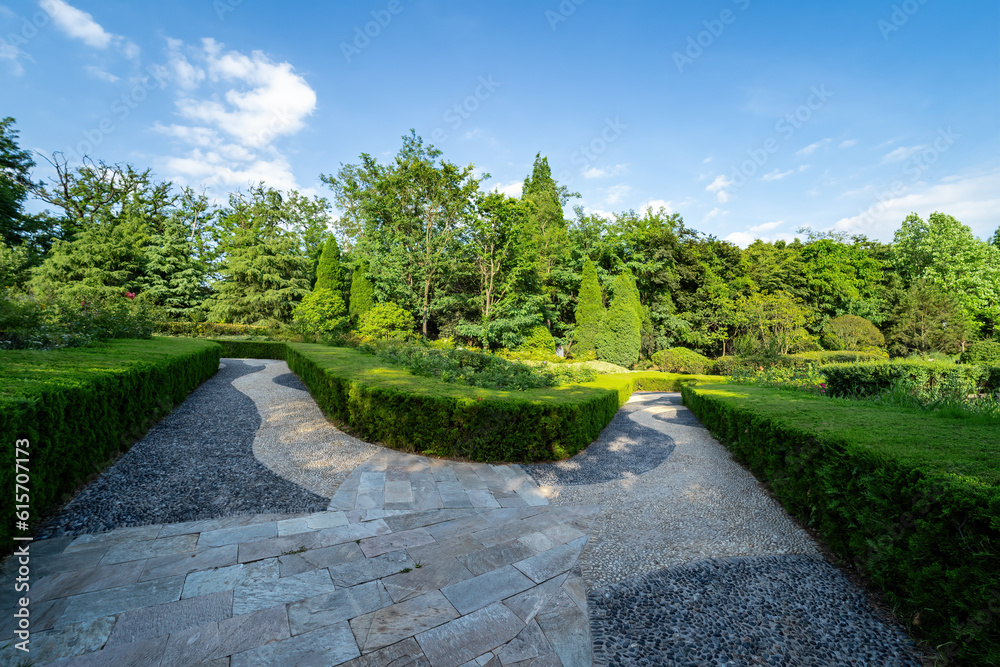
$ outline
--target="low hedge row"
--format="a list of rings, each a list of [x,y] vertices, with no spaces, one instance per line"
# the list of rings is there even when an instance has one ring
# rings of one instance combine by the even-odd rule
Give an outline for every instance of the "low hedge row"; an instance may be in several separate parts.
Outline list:
[[[229,358],[272,359],[285,360],[287,347],[285,342],[267,341],[250,341],[217,339],[209,339],[220,345],[222,349],[221,356]]]
[[[154,338],[150,340],[115,340],[94,347],[36,351],[21,350],[0,352],[3,373],[0,379],[0,441],[2,448],[0,479],[5,499],[0,517],[0,540],[8,551],[15,521],[14,491],[17,472],[28,475],[32,522],[38,520],[91,475],[101,470],[111,457],[124,450],[191,391],[217,371],[221,350],[217,344],[193,339]],[[28,440],[26,471],[15,468],[15,441]]]
[[[939,386],[961,387],[969,393],[978,392],[992,393],[1000,389],[1000,367],[947,364],[928,362],[894,361],[856,364],[843,364],[824,366],[823,371],[827,379],[827,391],[830,396],[837,397],[878,395],[891,387],[896,381],[904,381],[917,389],[932,389]]]
[[[683,403],[769,487],[787,510],[816,529],[836,554],[853,563],[881,588],[913,633],[939,649],[943,656],[972,664],[997,664],[1000,659],[1000,531],[1000,468],[996,449],[997,427],[939,418],[924,412],[813,396],[800,392],[731,385],[684,386]]]
[[[217,336],[267,336],[271,333],[270,328],[250,325],[201,322],[197,323],[189,322],[166,322],[162,321],[156,323],[154,329],[155,333],[177,336],[210,337]]]
[[[477,461],[525,462],[560,459],[573,455],[591,443],[635,390],[678,391],[682,383],[707,378],[650,372],[600,376],[595,382],[522,391],[499,391],[452,384],[421,377],[356,350],[301,343],[278,343],[256,346],[221,340],[226,357],[285,358],[326,414],[349,426],[361,437],[396,448],[434,455],[464,458]],[[276,346],[285,346],[286,352],[283,356]]]
[[[888,360],[888,353],[882,350],[876,351],[818,351],[784,355],[777,357],[747,357],[725,356],[717,358],[710,370],[715,374],[724,376],[731,375],[737,371],[746,371],[760,368],[779,367],[803,371],[807,370],[809,366],[820,366],[825,367],[832,364],[853,364]]]

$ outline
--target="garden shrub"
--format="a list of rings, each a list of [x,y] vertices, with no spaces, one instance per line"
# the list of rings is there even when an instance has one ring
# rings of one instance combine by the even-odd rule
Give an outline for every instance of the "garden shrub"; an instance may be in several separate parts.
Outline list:
[[[243,359],[271,359],[284,360],[287,348],[285,342],[277,341],[254,341],[242,340],[210,339],[220,345],[222,350],[221,356],[226,358]]]
[[[120,452],[124,450],[191,391],[217,371],[221,348],[212,342],[189,339],[154,338],[150,340],[116,340],[90,347],[39,351],[17,350],[0,352],[0,363],[5,371],[0,376],[0,437],[4,443],[0,488],[13,493],[15,440],[28,439],[32,520],[37,521]],[[10,543],[14,506],[5,501],[0,531],[5,548]]]
[[[519,350],[524,351],[535,351],[553,355],[555,354],[555,341],[551,333],[547,327],[543,325],[538,325],[531,328],[523,337]]]
[[[294,310],[294,317],[298,325],[304,330],[311,333],[329,334],[344,330],[348,325],[347,308],[340,293],[330,288],[321,287],[314,290],[304,297]]]
[[[155,333],[177,336],[207,337],[226,336],[266,337],[276,333],[273,329],[251,325],[224,323],[197,322],[166,322],[160,321],[155,324]]]
[[[360,337],[364,340],[378,340],[401,339],[408,337],[412,332],[415,325],[413,314],[392,302],[388,302],[374,306],[362,315],[358,332]]]
[[[661,350],[653,354],[651,360],[658,370],[666,372],[703,375],[711,369],[713,362],[705,356],[687,348],[676,347],[665,350]]]
[[[825,366],[823,371],[827,378],[827,389],[830,396],[839,397],[867,397],[876,396],[903,382],[919,397],[933,392],[940,386],[952,387],[967,394],[996,390],[991,386],[993,373],[986,367],[977,366],[905,361],[884,361],[855,364],[837,364]]]
[[[638,361],[641,348],[641,310],[635,292],[635,278],[624,272],[615,279],[611,304],[601,325],[596,341],[597,355],[600,360],[629,368]]]
[[[843,315],[832,319],[825,325],[822,340],[823,347],[829,350],[841,351],[839,350],[857,351],[870,347],[881,348],[885,347],[885,340],[883,335],[875,325],[867,319],[853,315]]]
[[[374,288],[371,282],[367,277],[367,266],[360,265],[354,269],[352,277],[349,299],[349,314],[353,321],[358,320],[374,306]]]
[[[960,363],[967,364],[996,365],[1000,365],[1000,342],[987,340],[985,341],[977,341],[970,344],[960,357]]]
[[[596,343],[601,324],[605,316],[604,298],[594,263],[588,258],[583,267],[581,284],[575,314],[576,330],[575,334],[574,349],[578,354],[594,353],[596,349]]]
[[[740,386],[684,385],[683,403],[765,483],[789,512],[814,528],[833,551],[858,568],[886,593],[890,603],[915,634],[940,649],[950,664],[997,664],[1000,659],[1000,626],[992,615],[1000,601],[1000,556],[995,548],[1000,541],[1000,468],[997,464],[995,426],[942,420],[929,413],[819,397],[800,392]]]

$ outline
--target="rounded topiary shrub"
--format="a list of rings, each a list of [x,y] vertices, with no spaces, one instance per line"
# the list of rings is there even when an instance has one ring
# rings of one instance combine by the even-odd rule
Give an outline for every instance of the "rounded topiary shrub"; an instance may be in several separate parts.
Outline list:
[[[303,299],[294,311],[294,318],[307,330],[316,333],[332,333],[343,329],[347,323],[347,308],[340,293],[328,288],[317,288]]]
[[[551,333],[547,327],[543,325],[536,325],[526,332],[518,349],[524,351],[534,351],[555,354],[555,341]]]
[[[415,325],[414,317],[410,312],[391,302],[376,305],[362,315],[358,332],[359,336],[364,340],[384,340],[406,338],[412,333]]]
[[[881,348],[885,346],[885,340],[883,335],[875,325],[867,319],[853,315],[843,315],[830,320],[825,326],[822,341],[823,346],[829,350],[843,350],[858,351],[868,347],[874,347]]]
[[[597,355],[600,360],[628,368],[632,367],[639,359],[641,348],[641,307],[638,300],[634,277],[628,273],[623,273],[616,278],[612,288],[613,295],[610,306],[600,328],[596,342]]]
[[[714,363],[706,357],[690,349],[678,347],[665,350],[661,350],[653,354],[651,359],[658,370],[665,372],[691,374],[706,374]]]
[[[991,341],[987,340],[974,342],[970,344],[960,357],[960,362],[967,364],[1000,365],[1000,342]]]

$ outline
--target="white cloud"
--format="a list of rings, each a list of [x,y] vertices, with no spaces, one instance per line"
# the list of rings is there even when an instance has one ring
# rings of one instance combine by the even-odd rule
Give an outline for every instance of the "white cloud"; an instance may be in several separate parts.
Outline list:
[[[705,215],[703,219],[703,222],[707,221],[713,218],[727,215],[729,211],[717,207],[714,208]]]
[[[802,172],[808,169],[811,166],[808,164],[803,164],[799,166],[798,171]]]
[[[825,139],[818,141],[807,146],[803,148],[796,152],[796,155],[808,155],[814,152],[818,149],[832,142],[832,138],[825,138]]]
[[[607,189],[606,203],[611,205],[620,203],[626,194],[627,195],[632,190],[631,186],[621,184],[612,186]]]
[[[841,141],[838,145],[839,148],[844,149],[851,147],[857,144],[857,139],[847,140]]]
[[[128,59],[136,59],[139,54],[139,47],[132,42],[120,36],[108,32],[98,23],[94,19],[92,15],[74,7],[63,0],[39,0],[39,5],[51,18],[55,26],[72,38],[81,40],[85,44],[93,48],[104,50],[111,46],[117,46]]]
[[[773,221],[771,222],[763,223],[759,225],[751,226],[748,230],[752,232],[757,232],[770,231],[784,224],[783,221]]]
[[[894,194],[890,191],[878,192],[872,198],[877,200],[859,214],[841,219],[833,225],[836,230],[861,233],[873,238],[889,241],[909,212],[915,212],[924,217],[935,211],[947,213],[972,228],[979,237],[988,237],[996,230],[997,220],[996,212],[1000,207],[1000,168],[985,173],[958,175],[942,179],[934,185],[919,183],[905,191]]]
[[[170,136],[188,147],[186,155],[163,158],[164,166],[170,176],[180,183],[214,186],[241,186],[258,180],[280,189],[297,188],[289,162],[274,145],[278,139],[293,135],[305,128],[305,120],[316,108],[316,93],[288,62],[276,63],[260,50],[247,55],[236,51],[225,51],[224,46],[211,39],[204,39],[200,46],[189,46],[178,40],[169,39],[167,43],[168,57],[167,77],[177,88],[176,111],[185,123],[154,125],[154,129]]]
[[[723,239],[743,248],[744,248],[751,244],[757,237],[756,235],[746,232],[732,232]]]
[[[21,76],[24,72],[23,66],[19,61],[21,56],[30,61],[30,56],[12,44],[1,38],[0,39],[0,61],[9,61],[11,73],[15,76]]]
[[[707,164],[711,162],[712,161],[712,157],[706,157],[702,162],[703,164]]]
[[[493,190],[511,197],[521,197],[523,186],[523,181],[518,181],[516,180],[506,184],[499,183],[492,188]]]
[[[920,146],[902,147],[896,148],[885,155],[882,160],[882,163],[902,162],[911,156],[927,148],[927,145],[918,145]]]
[[[705,188],[706,191],[716,193],[716,198],[719,203],[727,203],[731,197],[730,193],[726,189],[734,183],[724,175],[720,175]]]
[[[660,199],[647,201],[640,205],[638,210],[640,213],[644,213],[649,209],[653,214],[658,213],[661,208],[665,210],[669,214],[675,212],[676,210],[673,206],[672,201],[668,201]]]
[[[82,41],[93,48],[104,49],[110,45],[114,36],[106,31],[94,20],[92,15],[76,8],[61,0],[39,0],[39,6],[48,13],[57,27],[71,37]]]
[[[795,237],[795,234],[781,233],[770,236],[762,236],[758,231],[768,231],[783,223],[779,221],[751,227],[747,231],[733,232],[726,236],[724,240],[728,241],[743,248],[745,248],[758,239],[765,242],[770,242],[778,240],[792,241]]]
[[[767,181],[773,181],[780,180],[793,173],[794,173],[794,170],[789,170],[782,173],[779,168],[775,170],[766,174],[762,175],[762,180]]]
[[[603,178],[611,177],[621,175],[627,172],[627,165],[623,164],[619,164],[609,168],[603,168],[593,167],[583,172],[584,177],[588,179]]]
[[[92,76],[98,79],[110,83],[118,82],[119,77],[99,67],[91,65],[85,66],[85,71]]]

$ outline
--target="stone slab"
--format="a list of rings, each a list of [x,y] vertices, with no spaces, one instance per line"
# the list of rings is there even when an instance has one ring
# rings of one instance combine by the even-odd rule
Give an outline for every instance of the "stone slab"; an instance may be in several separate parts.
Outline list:
[[[252,582],[238,586],[234,591],[233,604],[233,616],[249,614],[260,610],[301,600],[313,595],[333,592],[335,587],[328,570],[321,569],[283,578],[275,578]]]
[[[319,628],[349,620],[364,614],[378,610],[394,603],[379,581],[372,581],[348,588],[339,589],[333,592],[315,596],[288,605],[288,612],[291,634],[296,635],[308,633]]]
[[[179,599],[184,583],[184,576],[178,576],[133,584],[113,589],[81,594],[70,598],[66,608],[56,626],[89,620],[96,617],[116,615],[124,612],[174,601]]]
[[[550,598],[545,606],[535,617],[547,640],[564,665],[591,665],[593,652],[591,641],[589,620],[587,614],[581,610],[568,593],[561,590]]]
[[[189,574],[195,572],[236,565],[238,546],[233,544],[208,549],[191,554],[184,554],[150,559],[145,561],[139,581],[145,581],[164,577]]]
[[[391,645],[459,617],[459,613],[438,590],[355,618],[349,623],[363,654]]]
[[[239,564],[207,571],[191,573],[186,577],[182,598],[188,598],[200,596],[222,591],[231,590],[257,582],[271,580],[277,580],[279,576],[279,568],[277,559],[270,559],[246,564]]]
[[[459,560],[475,575],[483,574],[531,557],[537,553],[528,546],[517,540],[512,540],[471,553],[458,556]]]
[[[231,667],[271,667],[275,665],[285,665],[297,667],[327,667],[331,665],[337,665],[361,655],[347,621],[327,626],[299,635],[266,644],[231,656]]]
[[[122,645],[98,651],[56,661],[50,664],[54,667],[107,667],[111,664],[115,667],[147,667],[161,664],[160,660],[167,642],[167,636],[135,643]]]
[[[106,566],[100,566],[93,569],[78,570],[50,575],[41,578],[31,586],[31,602],[39,602],[50,599],[73,596],[82,593],[120,587],[138,582],[143,569],[143,562]]]
[[[46,664],[53,661],[99,650],[106,642],[115,623],[114,617],[104,616],[42,632],[33,631],[30,636],[30,653],[24,653],[10,646],[0,651],[0,660],[3,664],[18,665],[18,656],[24,656],[36,664]],[[5,658],[15,658],[8,663]]]
[[[171,634],[163,654],[162,665],[197,665],[252,649],[290,636],[285,607],[281,606],[223,620]]]
[[[285,520],[278,521],[276,525],[277,529],[277,535],[281,537],[293,534],[349,525],[345,512],[341,511],[328,511]]]
[[[189,628],[208,624],[232,617],[233,599],[233,591],[224,591],[130,611],[120,615],[107,642],[107,646],[132,643],[166,635]]]
[[[579,558],[582,548],[586,542],[586,536],[564,545],[559,546],[521,561],[514,563],[514,567],[530,577],[536,584],[568,571],[575,566]]]
[[[409,638],[402,641],[374,652],[365,654],[346,663],[341,667],[431,667],[414,638]]]
[[[216,547],[231,544],[237,544],[276,537],[277,531],[276,521],[270,521],[265,523],[229,527],[200,533],[198,540],[198,547]]]
[[[348,587],[396,574],[407,568],[413,568],[415,564],[405,551],[394,551],[375,558],[357,560],[341,565],[329,567],[329,572],[335,584],[339,587]]]
[[[400,480],[398,481],[387,481],[385,484],[384,501],[387,505],[395,503],[414,503],[414,495],[412,486],[410,482],[406,480]]]
[[[512,566],[508,566],[444,587],[441,591],[461,614],[466,614],[519,593],[533,586],[533,582]]]
[[[370,558],[390,552],[428,544],[435,541],[429,532],[423,528],[416,529],[361,539],[360,546],[366,557]]]
[[[438,627],[416,635],[416,640],[432,665],[436,667],[457,667],[508,642],[519,634],[525,625],[517,616],[501,604],[496,603]]]
[[[441,558],[424,563],[420,563],[421,567],[415,567],[409,572],[392,575],[381,580],[393,602],[400,602],[450,585],[474,577],[473,573],[455,558]]]

